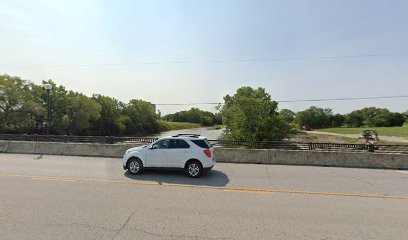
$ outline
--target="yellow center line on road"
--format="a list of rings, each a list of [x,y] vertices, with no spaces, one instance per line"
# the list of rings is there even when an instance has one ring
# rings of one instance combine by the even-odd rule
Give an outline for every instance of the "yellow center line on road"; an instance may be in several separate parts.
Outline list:
[[[49,181],[53,181],[68,182],[74,182],[77,180],[70,179],[66,179],[50,178],[40,178],[36,177],[38,178],[30,178],[33,180]]]
[[[408,196],[397,196],[378,194],[362,194],[348,193],[326,192],[307,191],[293,190],[274,190],[264,189],[250,188],[246,188],[219,186],[196,185],[186,184],[164,183],[161,184],[157,182],[149,181],[134,181],[112,180],[106,179],[84,178],[69,177],[59,176],[46,176],[24,175],[18,174],[0,173],[0,177],[12,177],[28,179],[37,180],[45,180],[67,182],[89,182],[110,183],[114,183],[134,185],[150,185],[162,187],[178,187],[202,189],[215,189],[222,190],[225,192],[237,192],[248,193],[267,194],[284,193],[288,194],[311,195],[331,196],[348,197],[357,197],[372,198],[395,199],[408,200]]]
[[[246,193],[261,194],[266,194],[273,195],[277,193],[273,192],[265,191],[260,191],[244,190],[240,190],[230,189],[226,189],[222,191],[227,192],[231,192]]]

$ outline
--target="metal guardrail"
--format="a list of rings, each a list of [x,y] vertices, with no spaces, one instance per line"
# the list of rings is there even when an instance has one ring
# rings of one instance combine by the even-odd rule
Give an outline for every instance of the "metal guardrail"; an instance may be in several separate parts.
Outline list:
[[[140,142],[151,143],[157,140],[157,138],[152,138],[130,137],[124,137],[102,136],[83,136],[61,135],[40,135],[32,134],[34,135],[22,134],[0,134],[0,140],[30,141],[51,142],[65,142],[88,143],[105,143],[112,144],[120,142]]]
[[[374,152],[382,153],[397,154],[404,154],[408,155],[408,145],[375,145],[374,148]]]
[[[297,150],[310,150],[309,144],[305,142],[301,142],[281,141],[260,141],[256,142],[246,141],[236,141],[216,140],[208,140],[212,145],[220,147],[244,147],[256,149],[276,149]]]
[[[213,145],[217,147],[242,148],[242,147],[256,149],[271,149],[292,150],[315,151],[349,152],[370,152],[392,154],[404,154],[408,155],[408,145],[381,145],[359,144],[326,143],[301,142],[283,141],[260,141],[256,142],[246,141],[207,140]],[[29,141],[52,142],[65,142],[88,143],[105,143],[109,144],[120,143],[144,143],[149,144],[157,140],[157,138],[135,137],[124,137],[102,136],[82,136],[60,135],[44,135],[12,134],[0,134],[0,140]]]

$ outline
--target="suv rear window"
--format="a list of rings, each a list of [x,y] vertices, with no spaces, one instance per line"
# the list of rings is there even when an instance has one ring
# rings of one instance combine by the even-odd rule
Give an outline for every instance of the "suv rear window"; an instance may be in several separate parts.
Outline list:
[[[210,148],[210,145],[206,139],[204,140],[191,140],[194,144],[202,148]]]

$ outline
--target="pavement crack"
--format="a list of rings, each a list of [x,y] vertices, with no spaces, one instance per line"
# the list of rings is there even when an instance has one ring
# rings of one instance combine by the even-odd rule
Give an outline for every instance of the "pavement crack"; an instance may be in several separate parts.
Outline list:
[[[288,239],[286,231],[285,232],[284,227],[280,220],[280,216],[278,214],[278,223],[282,234],[285,240],[286,240]]]
[[[114,231],[116,232],[114,236],[113,235],[112,240],[116,238],[116,237],[126,226],[129,222],[130,220],[137,211],[138,209],[137,207],[128,217],[125,222],[119,229],[115,230]]]
[[[265,168],[267,175],[269,184],[272,186],[272,183],[269,172],[268,168],[265,164]]]

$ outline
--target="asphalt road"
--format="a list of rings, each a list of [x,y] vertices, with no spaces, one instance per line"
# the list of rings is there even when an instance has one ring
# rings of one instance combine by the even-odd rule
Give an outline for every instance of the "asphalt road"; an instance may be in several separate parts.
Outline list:
[[[139,176],[131,176],[122,171],[120,159],[27,155],[0,154],[0,239],[189,239],[382,239],[408,239],[408,171],[334,168],[240,164],[218,164],[210,174],[200,179],[191,179],[179,172],[149,171]]]

